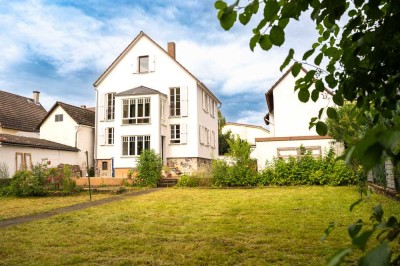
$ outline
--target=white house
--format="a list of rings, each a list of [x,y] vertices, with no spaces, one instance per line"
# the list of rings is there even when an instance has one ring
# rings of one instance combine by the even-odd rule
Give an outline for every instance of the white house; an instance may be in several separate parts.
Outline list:
[[[320,109],[335,105],[334,104],[329,90],[321,93],[316,103],[310,99],[307,103],[301,102],[298,98],[298,93],[294,91],[295,83],[296,80],[291,73],[291,67],[265,94],[267,104],[269,113],[263,118],[269,127],[271,136],[264,138],[256,138],[256,155],[258,163],[258,170],[264,169],[267,161],[271,162],[275,158],[286,158],[290,156],[296,156],[300,155],[299,147],[302,146],[311,151],[314,156],[320,156],[332,146],[337,154],[341,154],[343,150],[339,144],[334,144],[334,140],[329,136],[319,136],[316,132],[315,127],[309,130],[309,123],[311,118],[317,116]],[[306,76],[307,71],[302,67],[298,77]],[[327,117],[325,111],[320,119],[324,120]],[[315,89],[313,85],[310,90]]]
[[[84,175],[86,174],[87,164],[89,168],[94,166],[94,140],[95,112],[86,108],[85,106],[79,107],[60,102],[56,102],[39,125],[40,129],[40,138],[77,148],[80,151],[75,155],[77,156],[75,164],[79,165]]]
[[[136,161],[143,149],[153,149],[161,155],[164,163],[180,172],[190,172],[195,170],[202,164],[209,164],[212,158],[218,157],[218,118],[217,109],[220,102],[210,89],[199,80],[176,60],[175,43],[170,42],[166,51],[144,33],[140,33],[94,83],[96,94],[96,141],[95,148],[96,176],[106,176],[125,177],[128,170],[136,167]]]
[[[56,167],[60,164],[68,164],[75,165],[78,151],[80,151],[77,148],[50,141],[41,139],[0,133],[0,163],[4,163],[7,167],[8,171],[11,176],[18,170],[26,169],[31,170],[33,166],[39,163],[47,163],[49,167]]]
[[[260,126],[240,123],[228,122],[223,126],[222,131],[222,133],[226,133],[230,131],[234,136],[239,136],[242,140],[246,140],[247,142],[251,144],[251,156],[252,158],[256,158],[255,150],[256,146],[256,138],[265,138],[270,136],[270,134],[269,130],[264,128]]]

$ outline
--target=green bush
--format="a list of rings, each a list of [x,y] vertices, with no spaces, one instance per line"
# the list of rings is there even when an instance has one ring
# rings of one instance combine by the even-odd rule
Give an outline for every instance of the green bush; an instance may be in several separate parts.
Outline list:
[[[45,188],[43,184],[43,179],[41,175],[34,175],[34,172],[23,170],[21,171],[17,171],[12,178],[10,189],[11,195],[19,197],[38,196],[42,196],[46,195]]]
[[[158,154],[153,150],[144,150],[141,154],[138,159],[137,166],[138,173],[137,178],[137,185],[141,186],[145,186],[156,187],[158,181],[161,177],[162,167],[162,160],[159,154]]]

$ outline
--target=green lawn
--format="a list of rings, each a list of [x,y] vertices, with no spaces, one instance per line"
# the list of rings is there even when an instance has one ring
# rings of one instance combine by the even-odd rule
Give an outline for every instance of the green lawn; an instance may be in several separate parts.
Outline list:
[[[348,211],[350,204],[359,198],[355,187],[284,187],[278,188],[235,189],[166,189],[153,193],[113,203],[0,230],[0,265],[26,265],[95,264],[116,265],[147,264],[166,265],[176,264],[185,265],[219,265],[223,264],[262,265],[324,265],[327,258],[339,248],[348,243],[346,226],[360,218],[368,220],[371,208],[379,202],[383,205],[386,215],[393,214],[400,218],[400,203],[375,194],[369,202],[361,204],[352,212]],[[320,241],[323,231],[332,220],[341,225],[324,243]],[[349,263],[355,262],[350,258]]]

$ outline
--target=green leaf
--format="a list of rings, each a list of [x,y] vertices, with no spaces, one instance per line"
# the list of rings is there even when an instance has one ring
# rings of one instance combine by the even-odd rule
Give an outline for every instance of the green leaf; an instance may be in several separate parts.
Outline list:
[[[323,55],[322,53],[319,53],[317,57],[315,58],[314,62],[316,65],[320,65],[321,61],[322,61]]]
[[[352,17],[357,15],[357,11],[353,9],[349,11],[348,14],[349,17]]]
[[[252,16],[252,13],[250,12],[244,12],[240,14],[239,17],[239,21],[244,25],[246,25],[250,20]]]
[[[300,63],[296,62],[297,63],[293,63],[295,64],[293,65],[291,70],[293,77],[297,77],[297,76],[299,73],[301,69],[302,65]]]
[[[270,33],[270,39],[273,45],[274,44],[276,46],[280,46],[284,43],[285,39],[285,35],[283,30],[280,26],[276,26],[276,25],[272,27]]]
[[[316,89],[314,89],[311,94],[311,99],[315,102],[318,100],[320,92]]]
[[[318,117],[320,120],[324,111],[324,108],[320,108],[318,116]]]
[[[320,92],[323,92],[325,89],[324,82],[323,84],[322,80],[317,80],[315,81],[315,85],[316,89]]]
[[[356,237],[361,230],[363,225],[363,221],[360,219],[354,224],[349,225],[347,229],[350,237],[353,239]]]
[[[302,88],[299,90],[298,97],[300,101],[305,103],[308,102],[309,98],[310,98],[310,94],[309,90],[305,88]]]
[[[255,34],[250,40],[250,44],[249,45],[251,50],[254,51],[254,49],[260,38],[261,37],[259,33]]]
[[[306,60],[314,53],[315,49],[312,49],[304,53],[303,58],[303,60]]]
[[[325,77],[325,81],[327,82],[330,88],[334,88],[336,86],[337,82],[332,74],[329,75]]]
[[[327,135],[328,130],[327,126],[324,122],[320,121],[318,121],[316,125],[316,130],[318,134],[318,135],[323,136]]]
[[[223,1],[220,0],[216,1],[214,5],[216,9],[218,9],[222,10],[226,8],[227,6],[227,4]]]
[[[339,106],[343,106],[344,102],[343,96],[338,93],[336,93],[332,98],[334,103],[338,105]]]
[[[366,247],[367,242],[371,236],[373,232],[374,231],[368,230],[370,231],[365,231],[362,233],[357,237],[353,238],[352,243],[358,247],[362,250],[365,250],[365,245]]]
[[[223,13],[219,16],[220,22],[221,25],[224,30],[229,30],[234,24],[237,18],[237,12],[233,10],[230,12],[222,12]],[[227,10],[226,8],[225,10]],[[219,12],[221,13],[221,11]]]
[[[340,264],[343,260],[345,256],[349,255],[352,251],[352,249],[350,248],[345,248],[340,250],[331,257],[328,261],[327,265],[329,266],[333,266],[340,265]]]
[[[293,58],[294,52],[295,51],[291,48],[289,51],[289,52],[283,63],[280,67],[280,71],[282,71],[289,63]]]
[[[273,44],[272,46],[272,43],[270,39],[270,36],[266,34],[265,34],[261,36],[259,40],[260,47],[264,50],[268,51],[268,50],[272,48]]]
[[[369,251],[367,253],[365,256],[361,258],[360,263],[359,265],[363,266],[380,265],[389,265],[390,259],[390,249],[387,243],[383,242]]]
[[[335,108],[329,107],[327,109],[327,116],[332,119],[337,120],[338,120],[338,115]]]
[[[376,221],[381,222],[382,220],[383,214],[383,210],[381,205],[379,203],[378,205],[373,207],[373,215],[376,220]]]
[[[264,12],[264,18],[268,21],[272,21],[272,20],[277,14],[280,9],[280,6],[276,0],[269,0],[265,3]]]
[[[278,23],[278,27],[279,26],[283,29],[286,27],[290,20],[289,18],[282,18],[284,19],[280,19]]]

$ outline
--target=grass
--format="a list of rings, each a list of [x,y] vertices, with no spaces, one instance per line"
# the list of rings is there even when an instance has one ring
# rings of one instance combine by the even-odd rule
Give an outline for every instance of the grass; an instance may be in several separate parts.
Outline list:
[[[45,265],[90,264],[121,265],[144,264],[169,265],[173,264],[192,265],[324,265],[327,258],[339,248],[349,244],[346,226],[360,218],[367,221],[371,214],[371,208],[379,202],[383,205],[385,216],[393,214],[400,218],[400,204],[380,195],[374,195],[369,201],[357,206],[353,212],[349,212],[349,205],[359,198],[355,187],[285,187],[279,188],[236,189],[166,189],[153,193],[81,211],[69,213],[42,220],[0,230],[0,265]],[[331,220],[337,222],[339,226],[324,243],[319,240]],[[346,262],[355,263],[353,256]]]
[[[79,203],[88,202],[89,200],[89,192],[84,192],[69,196],[60,196],[38,197],[19,198],[11,197],[0,197],[0,220],[8,219],[21,216],[50,211],[57,208],[74,205]],[[108,193],[92,193],[92,201],[110,197],[115,196],[115,195]]]

